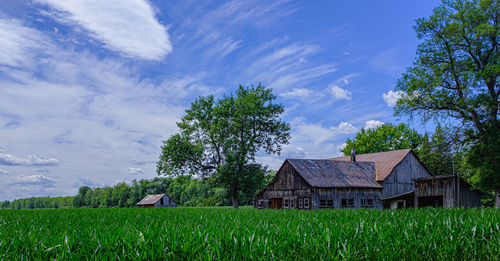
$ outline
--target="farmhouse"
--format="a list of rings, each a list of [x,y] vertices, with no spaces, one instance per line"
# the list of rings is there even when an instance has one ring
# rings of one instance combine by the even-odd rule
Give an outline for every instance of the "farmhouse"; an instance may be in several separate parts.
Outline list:
[[[153,195],[148,195],[138,203],[137,202],[137,206],[141,207],[154,208],[173,207],[177,206],[175,202],[168,196],[165,194],[151,194]]]
[[[431,206],[436,207],[474,207],[480,205],[480,195],[476,192],[464,181],[454,176],[432,177],[430,173],[410,149],[357,155],[352,150],[351,157],[341,157],[318,160],[306,159],[287,159],[283,164],[270,184],[260,193],[255,197],[254,208],[288,208],[307,209],[330,208],[402,208]]]

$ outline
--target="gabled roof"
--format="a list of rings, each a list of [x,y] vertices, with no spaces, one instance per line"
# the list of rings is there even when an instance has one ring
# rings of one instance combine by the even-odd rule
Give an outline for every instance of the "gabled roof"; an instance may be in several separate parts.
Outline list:
[[[356,155],[356,162],[371,162],[375,163],[376,167],[376,181],[382,181],[386,179],[390,175],[393,170],[411,151],[410,149],[401,150],[382,152]],[[351,161],[350,156],[344,157],[330,158],[327,160],[338,161]]]
[[[292,166],[304,179],[311,187],[347,187],[382,188],[382,186],[375,181],[375,177],[374,164],[367,162],[347,162],[327,160],[295,159],[286,159]]]
[[[153,205],[157,203],[161,198],[165,196],[165,194],[151,194],[153,195],[148,195],[138,203],[136,204],[139,205]]]

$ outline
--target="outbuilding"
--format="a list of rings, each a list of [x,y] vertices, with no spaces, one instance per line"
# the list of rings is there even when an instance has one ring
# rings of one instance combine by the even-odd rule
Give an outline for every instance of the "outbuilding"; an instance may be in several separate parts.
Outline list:
[[[330,208],[405,208],[431,206],[436,207],[480,207],[480,194],[472,189],[468,183],[456,176],[432,176],[413,151],[408,149],[402,150],[356,155],[353,150],[350,157],[341,157],[325,159],[287,159],[283,164],[270,184],[255,197],[254,208],[272,208],[276,209],[285,208],[307,209]]]
[[[137,204],[138,207],[155,208],[159,208],[170,207],[168,208],[176,207],[177,205],[170,197],[165,194],[148,194],[147,196],[138,203]]]

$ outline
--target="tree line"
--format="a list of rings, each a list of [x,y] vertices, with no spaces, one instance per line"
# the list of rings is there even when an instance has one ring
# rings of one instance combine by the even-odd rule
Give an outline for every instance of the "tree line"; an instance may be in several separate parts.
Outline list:
[[[97,208],[120,207],[135,207],[138,202],[148,194],[166,194],[172,198],[179,206],[228,206],[232,204],[230,196],[225,188],[216,187],[212,178],[197,179],[187,176],[181,176],[174,178],[157,177],[150,180],[145,179],[137,180],[133,180],[131,184],[123,183],[119,183],[114,186],[99,187],[93,188],[86,186],[80,187],[76,196],[58,197],[36,197],[0,202],[0,209],[30,209],[51,208],[55,209],[60,208]],[[265,175],[258,176],[258,182],[254,189],[239,194],[240,205],[252,205],[254,196],[272,177],[272,172]]]

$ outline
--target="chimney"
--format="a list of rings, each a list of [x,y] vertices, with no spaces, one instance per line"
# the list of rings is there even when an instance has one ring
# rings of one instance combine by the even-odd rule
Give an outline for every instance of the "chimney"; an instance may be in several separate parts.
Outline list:
[[[351,162],[356,162],[356,159],[355,150],[353,147],[351,150]]]

